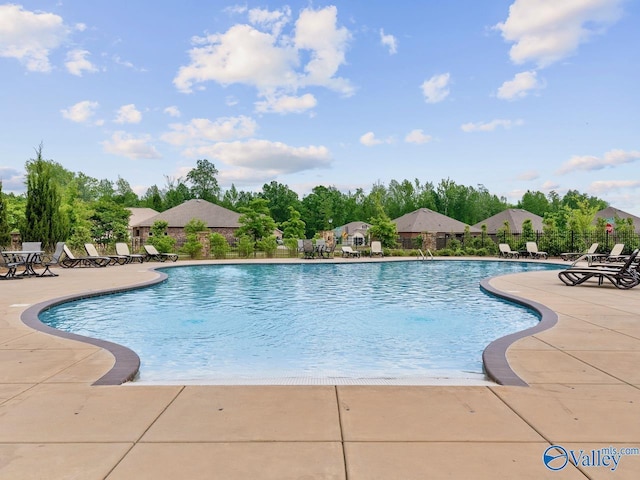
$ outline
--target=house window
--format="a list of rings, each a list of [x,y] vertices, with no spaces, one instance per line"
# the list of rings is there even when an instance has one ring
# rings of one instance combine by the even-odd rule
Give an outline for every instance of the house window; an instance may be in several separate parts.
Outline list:
[[[364,245],[364,238],[361,236],[354,236],[353,240],[353,244],[357,246],[361,246]]]

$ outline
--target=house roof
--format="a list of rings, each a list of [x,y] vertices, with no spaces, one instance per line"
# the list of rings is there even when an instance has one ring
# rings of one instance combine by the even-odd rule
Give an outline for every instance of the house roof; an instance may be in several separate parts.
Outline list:
[[[593,222],[594,226],[597,222],[597,218],[602,218],[608,221],[612,221],[617,217],[621,219],[631,218],[633,222],[635,231],[640,231],[640,217],[638,217],[613,207],[608,207],[596,213],[595,218]]]
[[[467,225],[459,221],[436,212],[426,208],[421,208],[393,220],[396,224],[398,233],[419,233],[423,232],[442,233],[463,233]],[[481,233],[480,229],[470,226],[470,233]]]
[[[363,232],[371,228],[371,224],[365,222],[359,221],[355,221],[335,228],[334,231],[341,233],[343,232],[347,232],[347,234],[352,235],[356,232],[359,231]]]
[[[194,218],[201,220],[206,223],[209,228],[219,228],[223,227],[232,228],[236,228],[240,227],[239,218],[241,214],[204,200],[198,199],[193,199],[185,202],[179,205],[140,222],[135,226],[148,227],[152,226],[155,221],[162,220],[167,221],[169,227],[184,227],[188,222]]]
[[[522,209],[507,209],[480,222],[479,222],[473,226],[480,229],[483,224],[487,226],[487,233],[496,233],[499,229],[504,227],[505,221],[509,222],[510,231],[520,231],[525,220],[529,219],[531,220],[534,231],[543,231],[543,218],[537,215]]]
[[[129,220],[129,226],[137,225],[141,222],[158,214],[159,212],[151,208],[129,207],[131,208],[127,208],[131,213]]]

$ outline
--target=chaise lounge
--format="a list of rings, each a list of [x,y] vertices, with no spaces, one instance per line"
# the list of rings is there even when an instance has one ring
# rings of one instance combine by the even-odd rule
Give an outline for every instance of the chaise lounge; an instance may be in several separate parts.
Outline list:
[[[173,253],[162,253],[157,250],[155,246],[151,245],[144,245],[143,247],[146,253],[145,259],[148,261],[152,261],[153,260],[163,262],[167,260],[170,260],[174,262],[178,261],[178,255]]]
[[[546,259],[548,256],[547,252],[541,251],[538,250],[538,247],[536,242],[530,241],[532,242],[526,242],[526,248],[528,253],[531,258],[540,259]]]
[[[599,244],[594,242],[586,252],[573,252],[561,253],[560,256],[563,260],[568,261],[574,261],[584,256],[590,256],[595,254]]]
[[[558,273],[559,278],[566,286],[574,286],[582,284],[590,279],[596,279],[599,285],[603,284],[604,279],[608,280],[616,287],[620,289],[628,289],[637,286],[640,282],[640,263],[635,262],[640,250],[636,249],[627,259],[621,267],[609,266],[575,267],[569,268]]]
[[[96,257],[89,256],[83,257],[75,257],[66,244],[63,247],[64,258],[59,261],[60,265],[65,268],[72,268],[77,266],[82,267],[106,267],[111,262],[111,258],[98,256]]]
[[[128,247],[127,243],[116,243],[115,246],[117,254],[126,258],[128,263],[136,262],[143,263],[144,259],[144,255],[138,254],[131,254]]]
[[[508,244],[504,243],[500,243],[499,246],[499,257],[504,258],[519,258],[519,252],[512,250],[511,249],[511,248]]]

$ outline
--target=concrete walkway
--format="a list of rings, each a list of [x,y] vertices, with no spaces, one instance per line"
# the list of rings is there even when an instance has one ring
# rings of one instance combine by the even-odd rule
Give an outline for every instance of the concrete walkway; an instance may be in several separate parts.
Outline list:
[[[554,328],[516,342],[507,353],[512,367],[531,387],[477,386],[91,386],[113,366],[113,355],[98,347],[37,332],[21,323],[20,316],[27,307],[51,298],[149,281],[158,275],[146,264],[96,269],[58,270],[60,277],[0,282],[0,479],[251,479],[479,479],[636,479],[640,477],[640,456],[621,457],[616,467],[599,449],[640,448],[640,288],[627,291],[593,284],[576,287],[563,286],[553,271],[510,275],[493,280],[491,285],[505,292],[542,303],[557,312],[560,320]],[[570,464],[557,473],[544,467],[542,452],[554,443],[581,456],[579,469]],[[596,459],[609,466],[588,466]],[[550,466],[562,464],[559,457]]]

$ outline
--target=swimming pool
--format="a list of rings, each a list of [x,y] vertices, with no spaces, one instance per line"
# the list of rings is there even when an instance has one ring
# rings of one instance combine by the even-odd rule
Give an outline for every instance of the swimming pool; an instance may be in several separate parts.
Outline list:
[[[486,261],[434,261],[337,264],[221,265],[188,266],[163,269],[169,275],[166,282],[143,289],[62,304],[40,313],[39,320],[55,328],[118,343],[134,350],[141,358],[140,381],[162,383],[247,383],[266,378],[363,379],[482,375],[482,350],[494,339],[535,325],[539,318],[529,310],[487,295],[478,288],[480,279],[503,274],[552,268],[545,264]]]

